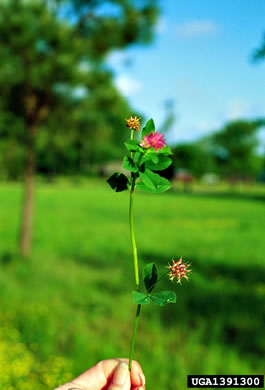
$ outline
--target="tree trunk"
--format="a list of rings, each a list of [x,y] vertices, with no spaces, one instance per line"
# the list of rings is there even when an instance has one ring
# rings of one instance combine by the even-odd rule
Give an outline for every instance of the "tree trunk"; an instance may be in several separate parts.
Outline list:
[[[31,251],[32,247],[33,218],[34,210],[34,200],[35,178],[35,150],[34,146],[35,136],[35,126],[28,127],[28,133],[27,152],[25,169],[24,186],[24,196],[22,210],[22,221],[21,226],[19,248],[20,252],[23,257],[28,257]]]

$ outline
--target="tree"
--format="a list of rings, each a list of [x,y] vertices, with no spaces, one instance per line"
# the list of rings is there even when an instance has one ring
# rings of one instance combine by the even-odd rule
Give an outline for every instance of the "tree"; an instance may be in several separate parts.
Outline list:
[[[259,168],[257,164],[258,160],[256,154],[256,149],[258,144],[257,133],[258,128],[262,125],[262,120],[247,121],[245,120],[237,120],[231,122],[224,126],[225,127],[213,135],[213,142],[215,146],[215,152],[220,171],[226,177],[232,179],[255,177]]]
[[[182,143],[174,147],[173,152],[173,163],[176,168],[180,168],[187,169],[193,176],[199,177],[205,173],[215,171],[215,162],[213,156],[210,151],[204,144],[203,140],[198,142],[190,143]]]
[[[113,110],[115,105],[110,104],[111,96],[107,99],[103,81],[93,86],[96,77],[109,77],[104,66],[104,60],[109,51],[139,42],[145,43],[150,42],[152,35],[152,27],[156,20],[158,10],[155,0],[146,0],[141,2],[128,0],[112,0],[108,1],[86,0],[5,0],[0,3],[0,52],[2,63],[0,70],[0,85],[1,89],[0,108],[1,117],[0,126],[1,138],[12,146],[19,145],[24,159],[25,188],[20,238],[20,250],[22,255],[26,256],[30,253],[32,238],[34,191],[34,179],[37,161],[38,144],[41,134],[47,132],[46,141],[51,141],[54,132],[60,134],[67,133],[67,137],[77,137],[71,130],[78,128],[81,133],[84,127],[101,122],[103,135],[108,138],[107,131],[111,127],[109,122],[117,118]],[[101,105],[102,112],[93,106],[95,99],[91,94],[95,92],[103,94],[98,100]],[[95,133],[95,128],[90,127],[86,135],[90,134],[94,143],[99,135]],[[115,92],[112,84],[114,99],[124,105],[124,100]],[[81,108],[92,108],[92,112],[81,112]],[[111,94],[111,87],[106,90]],[[107,107],[102,103],[107,101]]]

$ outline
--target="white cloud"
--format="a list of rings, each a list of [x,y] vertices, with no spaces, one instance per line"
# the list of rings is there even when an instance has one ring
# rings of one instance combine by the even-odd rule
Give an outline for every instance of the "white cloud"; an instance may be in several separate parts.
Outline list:
[[[265,114],[265,110],[263,102],[254,102],[246,99],[240,98],[235,98],[228,100],[224,108],[222,115],[222,117],[225,122],[230,121],[241,119],[247,119],[251,120],[255,118],[264,118]]]
[[[196,121],[196,124],[198,131],[202,136],[210,133],[217,130],[221,125],[221,121],[216,118],[211,118],[209,119],[208,119]]]
[[[170,135],[170,142],[174,143],[187,142],[191,142],[200,138],[208,135],[222,127],[222,121],[214,117],[209,117],[199,120],[185,120],[177,122],[174,129]]]
[[[218,26],[215,21],[209,20],[191,20],[177,26],[177,34],[182,37],[185,38],[191,38],[199,36],[215,34],[218,30]]]
[[[123,94],[128,97],[134,95],[138,93],[142,90],[142,84],[138,81],[133,79],[126,74],[119,74],[115,80],[115,82],[117,87],[120,91]]]
[[[246,117],[250,115],[250,105],[248,101],[241,99],[231,99],[227,104],[225,113],[225,117],[228,121],[233,120],[234,120]]]

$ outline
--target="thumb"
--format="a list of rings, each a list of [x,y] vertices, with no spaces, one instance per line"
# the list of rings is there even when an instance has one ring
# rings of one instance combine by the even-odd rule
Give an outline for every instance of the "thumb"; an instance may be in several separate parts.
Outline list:
[[[114,374],[112,382],[109,387],[108,390],[129,390],[131,389],[130,372],[129,374],[128,364],[124,362],[121,362],[116,368]]]

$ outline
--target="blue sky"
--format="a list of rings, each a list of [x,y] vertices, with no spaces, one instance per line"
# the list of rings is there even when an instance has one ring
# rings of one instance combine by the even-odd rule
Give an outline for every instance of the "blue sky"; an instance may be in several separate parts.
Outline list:
[[[172,98],[174,102],[177,119],[169,135],[169,141],[179,142],[194,140],[219,128],[227,121],[239,118],[254,118],[258,116],[265,116],[265,61],[258,64],[251,63],[251,55],[254,49],[260,46],[265,28],[265,0],[256,0],[161,0],[161,15],[156,29],[155,40],[150,46],[136,46],[125,51],[112,53],[107,60],[114,71],[116,85],[128,98],[132,106],[144,114],[147,118],[154,117],[158,130],[165,117],[165,102]]]

